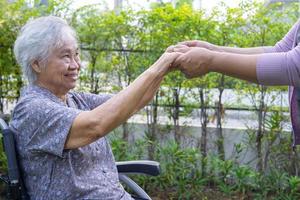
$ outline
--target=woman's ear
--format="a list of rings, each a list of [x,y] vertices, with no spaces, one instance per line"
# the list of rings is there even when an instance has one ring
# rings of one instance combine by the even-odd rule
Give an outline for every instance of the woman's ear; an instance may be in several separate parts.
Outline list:
[[[41,73],[41,67],[39,62],[37,61],[33,61],[31,64],[31,65],[33,69],[36,73]]]

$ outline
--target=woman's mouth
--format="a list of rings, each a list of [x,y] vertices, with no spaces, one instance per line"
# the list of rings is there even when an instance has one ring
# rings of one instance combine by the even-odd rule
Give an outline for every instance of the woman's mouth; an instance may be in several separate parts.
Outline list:
[[[78,78],[78,74],[66,74],[65,77],[75,80],[79,79]]]

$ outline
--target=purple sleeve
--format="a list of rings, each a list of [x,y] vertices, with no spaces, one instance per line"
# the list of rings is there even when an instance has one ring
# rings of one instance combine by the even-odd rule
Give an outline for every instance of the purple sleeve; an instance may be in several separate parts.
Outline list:
[[[261,54],[258,58],[256,68],[257,66],[257,78],[259,83],[265,85],[283,85],[300,86],[300,59],[299,61],[300,55],[300,46],[293,48],[295,36],[297,31],[300,24],[300,19],[290,30],[284,37],[281,41],[280,41],[273,47],[264,47],[265,54]]]
[[[300,87],[300,45],[291,50],[287,52],[262,54],[257,61],[257,76],[259,84],[268,85],[287,85]]]

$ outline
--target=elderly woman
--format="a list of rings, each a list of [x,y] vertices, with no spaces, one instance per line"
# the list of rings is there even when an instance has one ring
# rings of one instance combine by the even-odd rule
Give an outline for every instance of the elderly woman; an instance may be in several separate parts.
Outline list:
[[[169,72],[173,62],[181,53],[165,53],[130,85],[114,96],[89,94],[70,91],[76,86],[76,82],[79,76],[80,62],[78,46],[75,32],[65,21],[57,17],[49,16],[35,19],[27,23],[22,29],[15,43],[14,50],[16,58],[29,82],[29,86],[24,89],[21,97],[14,110],[10,125],[15,134],[21,165],[24,175],[25,184],[31,199],[132,199],[131,195],[125,192],[118,179],[118,174],[111,148],[105,135],[125,121],[133,114],[147,104],[153,97],[165,75]]]

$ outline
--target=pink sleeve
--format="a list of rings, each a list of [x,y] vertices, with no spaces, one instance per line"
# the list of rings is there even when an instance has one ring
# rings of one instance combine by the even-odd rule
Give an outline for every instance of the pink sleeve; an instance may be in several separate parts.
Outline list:
[[[266,53],[260,55],[257,61],[257,78],[259,83],[265,85],[287,85],[300,87],[300,46],[297,47],[287,52],[271,53]]]
[[[277,42],[274,47],[264,47],[264,52],[266,53],[260,55],[257,61],[257,78],[259,83],[265,85],[285,85],[300,86],[300,46],[293,48],[295,37],[300,24],[300,19],[290,30],[284,37],[281,41]]]

